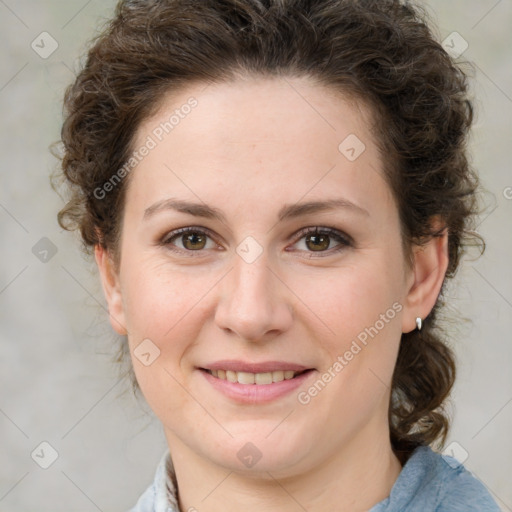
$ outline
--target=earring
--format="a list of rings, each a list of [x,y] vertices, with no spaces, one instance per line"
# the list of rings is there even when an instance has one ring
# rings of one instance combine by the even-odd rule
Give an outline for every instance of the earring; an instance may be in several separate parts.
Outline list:
[[[416,320],[416,325],[418,330],[421,331],[422,325],[422,321],[421,317],[417,317]]]

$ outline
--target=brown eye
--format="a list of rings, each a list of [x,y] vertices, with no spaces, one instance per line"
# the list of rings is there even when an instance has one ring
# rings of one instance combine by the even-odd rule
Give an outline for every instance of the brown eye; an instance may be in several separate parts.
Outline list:
[[[306,246],[310,249],[314,251],[323,251],[329,248],[330,243],[330,239],[329,235],[321,234],[317,234],[313,233],[308,235],[305,237],[306,241]]]
[[[194,228],[183,228],[174,231],[168,234],[162,239],[161,244],[167,247],[173,251],[182,253],[187,252],[191,253],[196,252],[200,253],[205,249],[215,248],[216,245],[211,236],[202,229]],[[210,246],[208,246],[208,242],[210,239]]]
[[[353,245],[350,237],[335,229],[331,228],[323,228],[316,227],[312,228],[306,228],[298,234],[298,244],[304,239],[302,251],[309,253],[309,257],[313,257],[313,253],[319,253],[322,255],[331,255],[347,248]],[[337,246],[331,247],[333,240],[337,243]]]
[[[200,233],[194,232],[190,232],[190,233],[182,235],[182,240],[183,246],[187,249],[192,250],[203,249],[206,244],[206,239],[207,237]]]

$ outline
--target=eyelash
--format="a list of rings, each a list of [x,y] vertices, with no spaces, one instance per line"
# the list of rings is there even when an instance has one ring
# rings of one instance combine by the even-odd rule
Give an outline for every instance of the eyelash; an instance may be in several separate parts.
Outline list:
[[[333,228],[327,226],[325,227],[308,227],[301,230],[294,236],[296,243],[306,236],[311,234],[320,235],[326,235],[340,242],[340,246],[334,249],[330,249],[325,251],[318,251],[321,254],[331,255],[339,252],[353,245],[352,239],[347,235]],[[204,249],[196,250],[197,251],[177,248],[171,244],[171,241],[182,235],[191,233],[205,235],[217,243],[211,231],[205,228],[190,226],[192,227],[181,228],[167,233],[161,241],[160,245],[164,246],[173,252],[182,254],[187,253],[194,257],[200,256]],[[313,256],[317,251],[310,251],[311,256],[308,258],[325,257],[323,256]],[[198,253],[197,256],[192,253]]]

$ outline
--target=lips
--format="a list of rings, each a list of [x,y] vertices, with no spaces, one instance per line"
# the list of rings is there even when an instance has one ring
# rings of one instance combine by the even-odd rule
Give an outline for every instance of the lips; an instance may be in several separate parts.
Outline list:
[[[219,393],[235,403],[249,405],[263,405],[294,394],[299,387],[307,385],[315,376],[317,370],[292,363],[279,362],[247,363],[239,361],[219,361],[197,368],[199,374],[203,376],[204,380],[215,393]],[[207,389],[203,390],[209,397]]]

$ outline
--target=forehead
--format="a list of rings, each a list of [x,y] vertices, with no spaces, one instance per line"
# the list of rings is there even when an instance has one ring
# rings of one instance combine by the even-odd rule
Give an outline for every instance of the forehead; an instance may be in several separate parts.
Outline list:
[[[236,139],[252,136],[255,142],[276,142],[291,138],[298,142],[298,132],[304,136],[305,129],[312,137],[314,143],[315,133],[322,135],[329,134],[327,142],[336,143],[346,130],[357,131],[362,139],[371,139],[370,127],[374,115],[367,104],[351,95],[345,94],[306,78],[275,78],[249,78],[211,84],[196,82],[178,90],[163,95],[158,102],[158,112],[142,123],[136,134],[136,142],[140,144],[144,136],[151,132],[160,142],[165,138],[170,145],[183,130],[178,127],[186,125],[192,128],[196,137],[204,137],[205,142],[226,141],[226,135]],[[188,130],[183,135],[190,135]]]
[[[164,97],[156,114],[143,122],[137,132],[133,146],[135,150],[149,144],[151,148],[131,175],[130,199],[146,203],[178,196],[197,199],[208,198],[207,203],[221,205],[228,201],[232,203],[238,198],[242,205],[250,194],[254,200],[268,204],[278,199],[276,189],[286,196],[286,202],[297,201],[304,196],[313,199],[335,190],[344,191],[355,201],[370,203],[380,195],[381,199],[389,200],[389,191],[382,177],[382,162],[372,129],[372,113],[365,104],[304,79],[273,78],[244,80],[215,84],[197,83]]]

